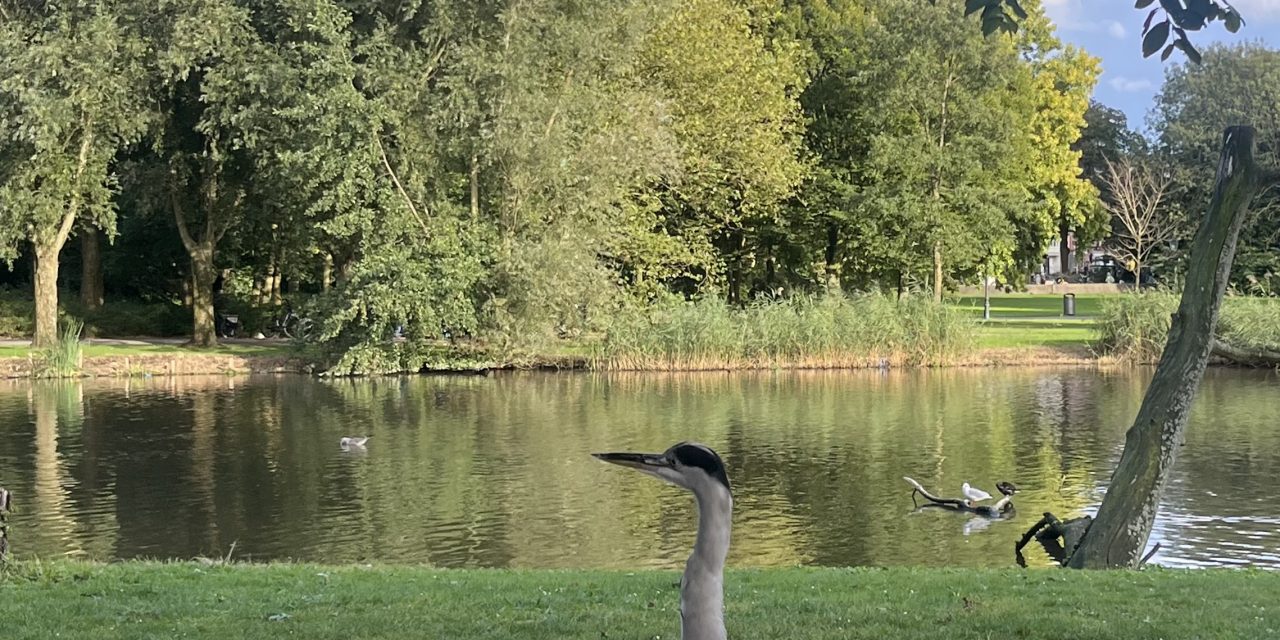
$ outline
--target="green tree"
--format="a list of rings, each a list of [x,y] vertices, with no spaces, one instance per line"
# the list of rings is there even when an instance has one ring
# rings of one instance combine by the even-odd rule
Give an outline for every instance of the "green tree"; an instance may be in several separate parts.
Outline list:
[[[768,2],[742,3],[731,0],[695,0],[678,4],[647,39],[641,57],[639,73],[653,80],[655,94],[668,105],[672,131],[679,146],[679,171],[667,174],[655,190],[662,203],[662,226],[681,240],[691,261],[685,268],[708,275],[712,284],[724,273],[729,302],[742,303],[749,264],[771,260],[760,233],[776,222],[782,202],[792,194],[805,169],[798,158],[802,120],[797,98],[803,81],[796,42],[773,28],[779,17],[777,6]]]
[[[1034,230],[1030,236],[1018,243],[1021,255],[1017,266],[1023,269],[1040,261],[1049,234],[1057,236],[1060,242],[1061,272],[1067,272],[1068,236],[1073,232],[1078,246],[1086,246],[1106,233],[1108,216],[1098,202],[1098,189],[1081,173],[1081,152],[1075,148],[1085,126],[1089,99],[1100,71],[1098,60],[1074,47],[1062,47],[1059,41],[1047,32],[1047,26],[1039,38],[1029,39],[1033,90],[1038,103],[1031,121],[1031,138],[1034,142],[1035,159],[1030,166],[1031,189],[1039,219],[1052,224],[1052,232],[1034,223],[1023,226]]]
[[[1198,212],[1209,199],[1213,188],[1221,131],[1232,124],[1251,123],[1258,127],[1258,162],[1263,166],[1280,165],[1280,52],[1255,44],[1243,44],[1232,46],[1217,45],[1206,50],[1201,63],[1174,65],[1167,69],[1165,82],[1156,102],[1153,128],[1158,137],[1159,150],[1171,170],[1175,184],[1171,201],[1186,230],[1198,221]],[[1232,274],[1232,285],[1243,288],[1255,288],[1260,292],[1274,292],[1278,283],[1270,277],[1280,272],[1280,216],[1280,195],[1273,189],[1260,192],[1246,223],[1248,231],[1242,235]]]
[[[6,19],[0,25],[0,206],[0,257],[14,260],[22,243],[29,242],[34,256],[36,316],[34,342],[38,347],[55,342],[57,333],[59,255],[79,220],[86,232],[114,233],[115,211],[112,199],[116,181],[110,166],[118,151],[137,140],[147,124],[151,105],[145,89],[147,46],[140,38],[136,14],[126,13],[128,3],[76,2],[55,5],[3,2],[0,6]]]
[[[957,5],[942,5],[912,12],[899,0],[884,0],[873,5],[881,19],[868,35],[868,64],[861,73],[864,108],[870,115],[859,135],[867,136],[860,183],[855,185],[867,231],[863,242],[869,263],[879,265],[894,282],[929,272],[935,299],[941,297],[947,273],[968,271],[990,261],[993,252],[1007,261],[1013,252],[1014,218],[1030,203],[1026,170],[1030,160],[1025,128],[1030,120],[1032,93],[1025,89],[1029,75],[1019,62],[1014,40],[1006,36],[984,37],[976,24],[966,19]]]

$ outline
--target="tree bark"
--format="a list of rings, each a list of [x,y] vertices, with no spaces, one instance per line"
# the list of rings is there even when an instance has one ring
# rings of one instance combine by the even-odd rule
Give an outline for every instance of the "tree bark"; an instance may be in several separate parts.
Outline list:
[[[57,284],[59,272],[59,255],[61,246],[53,243],[42,243],[35,246],[35,263],[34,286],[35,308],[35,330],[33,338],[33,347],[45,347],[55,345],[58,339],[57,321],[58,315],[58,295]]]
[[[214,250],[211,243],[203,242],[190,252],[192,271],[192,286],[193,332],[192,345],[200,347],[211,347],[217,344],[215,321],[215,313],[212,289],[217,274],[214,265]]]
[[[941,303],[943,290],[943,265],[941,245],[941,241],[935,241],[933,251],[933,297],[935,302]]]
[[[228,206],[219,200],[217,178],[206,176],[203,179],[201,205],[204,210],[204,220],[203,231],[199,238],[194,237],[188,227],[181,182],[170,177],[170,201],[181,240],[190,258],[192,267],[190,282],[192,289],[191,301],[193,314],[192,345],[199,347],[211,347],[217,344],[213,295],[213,286],[217,276],[213,263],[216,247],[228,228],[224,214],[220,221],[218,213],[221,206],[239,207],[243,198],[243,191],[238,191]]]
[[[1096,517],[1066,565],[1073,568],[1136,568],[1150,535],[1162,493],[1182,442],[1190,406],[1200,383],[1211,350],[1221,302],[1229,277],[1239,231],[1253,197],[1267,181],[1254,161],[1254,130],[1250,127],[1231,127],[1226,130],[1213,198],[1193,242],[1183,295],[1177,312],[1173,316],[1169,338],[1133,426],[1127,432],[1124,450]]]
[[[321,277],[321,285],[322,291],[327,293],[330,289],[331,285],[334,268],[334,259],[332,253],[325,252],[323,256],[322,272]]]
[[[1064,274],[1068,273],[1069,267],[1069,247],[1068,236],[1070,232],[1068,225],[1064,223],[1059,227],[1060,237],[1060,273]]]
[[[824,255],[826,276],[829,279],[836,274],[836,262],[839,234],[839,230],[837,224],[833,222],[828,222],[827,229],[827,235],[825,251]]]
[[[477,155],[473,154],[470,160],[470,174],[469,178],[470,184],[470,212],[473,220],[479,219],[479,165]]]
[[[99,232],[95,227],[87,226],[80,232],[82,260],[81,301],[85,309],[94,310],[101,308],[104,302],[104,288],[101,258],[101,244]]]
[[[1227,359],[1239,365],[1265,367],[1280,367],[1280,351],[1260,347],[1250,348],[1244,348],[1233,346],[1215,338],[1212,347],[1212,355]]]

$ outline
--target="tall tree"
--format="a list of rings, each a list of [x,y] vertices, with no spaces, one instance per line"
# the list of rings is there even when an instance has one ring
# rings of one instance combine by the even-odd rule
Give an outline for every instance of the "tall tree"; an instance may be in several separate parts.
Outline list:
[[[13,260],[21,244],[29,241],[35,261],[36,346],[54,343],[57,333],[59,255],[78,221],[90,229],[114,230],[112,161],[119,149],[137,140],[146,125],[150,107],[145,89],[147,47],[136,28],[141,16],[128,13],[129,3],[97,2],[42,4],[0,2],[6,18],[0,25],[0,132],[0,233],[0,256]]]
[[[1134,568],[1139,563],[1152,530],[1162,494],[1182,444],[1192,403],[1213,345],[1221,301],[1226,290],[1239,234],[1250,206],[1259,192],[1280,185],[1280,172],[1259,166],[1254,158],[1254,129],[1242,126],[1226,129],[1212,197],[1193,241],[1183,295],[1169,331],[1169,338],[1133,425],[1126,434],[1125,446],[1096,517],[1089,524],[1077,546],[1069,552],[1068,565],[1075,568]]]
[[[866,155],[857,171],[859,184],[850,185],[858,200],[866,236],[858,240],[868,251],[867,259],[895,280],[928,271],[935,299],[940,299],[948,273],[973,269],[987,261],[992,247],[1013,236],[1013,218],[1030,203],[1026,171],[1032,150],[1024,133],[1032,111],[1027,70],[1020,65],[1015,41],[1004,35],[984,37],[978,25],[964,17],[961,7],[950,3],[924,9],[895,0],[882,0],[872,5],[879,20],[867,32],[867,63],[859,74],[860,101],[868,116],[858,135],[865,136]],[[1000,250],[1005,257],[1013,254],[1008,242]]]
[[[656,190],[663,204],[662,225],[690,248],[691,268],[715,277],[723,272],[730,303],[743,303],[750,265],[771,260],[768,246],[761,246],[761,231],[776,222],[781,203],[791,195],[804,172],[799,158],[801,114],[797,98],[803,79],[794,40],[774,30],[779,7],[773,2],[742,3],[732,0],[695,0],[683,2],[657,24],[641,52],[640,72],[653,80],[656,95],[670,105],[671,128],[679,148],[679,171],[667,174]]]
[[[1196,213],[1211,196],[1214,178],[1213,168],[1219,142],[1216,133],[1233,124],[1250,123],[1258,127],[1258,161],[1266,167],[1280,163],[1280,52],[1254,43],[1231,46],[1216,45],[1205,50],[1201,63],[1173,65],[1166,72],[1166,79],[1156,102],[1153,123],[1162,155],[1167,156],[1174,180],[1171,202],[1184,227],[1194,227],[1198,219]],[[1257,196],[1234,265],[1232,279],[1235,286],[1244,286],[1250,278],[1264,280],[1280,271],[1280,193],[1267,189]]]
[[[1036,38],[1036,30],[1028,29],[1027,48],[1030,52],[1032,81],[1038,104],[1031,122],[1031,133],[1037,158],[1030,166],[1033,199],[1042,219],[1050,222],[1060,243],[1060,272],[1068,272],[1069,237],[1074,235],[1077,246],[1085,246],[1105,234],[1107,215],[1099,205],[1097,188],[1081,174],[1080,153],[1075,147],[1085,126],[1089,99],[1100,71],[1097,59],[1073,47],[1063,47],[1044,24]],[[1020,243],[1023,255],[1019,266],[1024,267],[1039,261],[1046,238],[1033,237]]]

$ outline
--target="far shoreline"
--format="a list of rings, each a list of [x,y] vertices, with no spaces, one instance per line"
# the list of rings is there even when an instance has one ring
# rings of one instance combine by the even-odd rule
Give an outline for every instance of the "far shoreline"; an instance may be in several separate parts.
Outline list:
[[[905,370],[978,368],[1104,367],[1131,364],[1112,357],[1099,355],[1084,345],[982,347],[938,362],[915,363],[870,357],[836,365],[779,361],[706,363],[695,366],[657,364],[633,367],[593,367],[590,358],[580,356],[533,356],[478,363],[474,356],[454,359],[446,356],[415,371],[354,375],[326,374],[302,356],[283,350],[263,354],[245,353],[205,352],[175,348],[164,353],[149,353],[143,350],[105,355],[83,355],[78,374],[67,376],[40,375],[40,360],[33,350],[22,356],[12,355],[0,356],[0,377],[12,379],[157,377],[161,376],[214,375],[290,374],[332,377],[372,377],[380,375],[474,375],[497,371],[587,371],[601,373],[643,373],[717,371],[730,372],[802,370],[857,371],[880,369]]]

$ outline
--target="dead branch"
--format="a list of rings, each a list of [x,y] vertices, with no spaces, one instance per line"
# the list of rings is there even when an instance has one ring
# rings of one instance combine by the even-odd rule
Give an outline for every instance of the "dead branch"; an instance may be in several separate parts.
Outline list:
[[[1012,496],[1016,492],[1016,488],[1013,484],[1006,482],[996,483],[1000,491],[1004,496],[991,506],[981,506],[971,505],[968,501],[954,498],[944,498],[936,496],[928,491],[917,481],[909,477],[904,476],[904,480],[913,486],[912,497],[913,503],[918,509],[929,508],[943,508],[956,511],[976,514],[994,518],[1003,516],[1013,509]],[[927,500],[928,504],[920,505],[914,500],[917,493]]]
[[[1088,516],[1062,521],[1050,512],[1044,512],[1042,518],[1026,531],[1015,546],[1015,559],[1019,566],[1026,566],[1022,550],[1034,537],[1042,546],[1048,555],[1061,565],[1065,565],[1071,554],[1080,543],[1092,522],[1092,518]]]
[[[1211,355],[1227,359],[1234,363],[1246,366],[1265,367],[1280,367],[1280,352],[1265,348],[1245,348],[1233,346],[1218,339],[1214,339],[1212,347]]]
[[[382,162],[398,191],[405,202],[409,210],[422,228],[425,233],[429,234],[429,230],[423,218],[419,213],[412,200],[394,171],[390,163],[384,147],[380,138],[380,134],[375,133],[374,139],[381,157]]]

